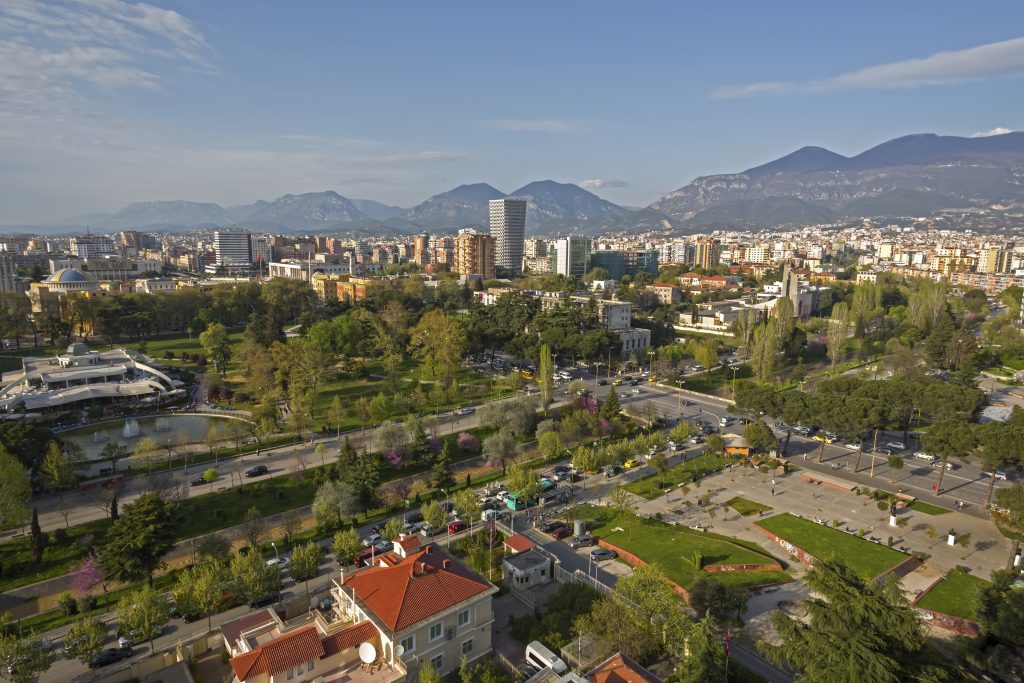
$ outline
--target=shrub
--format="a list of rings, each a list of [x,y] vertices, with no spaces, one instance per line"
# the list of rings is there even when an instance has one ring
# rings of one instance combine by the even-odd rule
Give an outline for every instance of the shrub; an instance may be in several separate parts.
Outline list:
[[[67,532],[64,528],[56,528],[51,534],[53,544],[58,545],[62,545],[66,542],[68,537]]]
[[[467,432],[461,432],[457,438],[457,444],[459,448],[467,452],[479,452],[480,448],[480,443],[476,436]]]
[[[65,616],[71,616],[77,613],[77,604],[75,600],[69,592],[65,591],[58,597],[58,605],[60,609]]]
[[[164,354],[164,358],[168,360],[173,360],[175,356],[174,352],[167,350]]]
[[[97,598],[90,594],[79,597],[77,604],[78,611],[82,613],[88,612],[96,608],[97,603]]]
[[[194,357],[196,363],[201,367],[203,367],[207,365],[207,360],[205,356],[197,356],[199,357]]]
[[[876,504],[876,506],[879,510],[883,511],[887,509],[888,505],[886,501],[882,500],[878,500]]]

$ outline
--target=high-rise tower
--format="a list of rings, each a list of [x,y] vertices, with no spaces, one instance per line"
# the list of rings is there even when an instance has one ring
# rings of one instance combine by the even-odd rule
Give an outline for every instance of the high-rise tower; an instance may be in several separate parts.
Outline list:
[[[526,198],[512,198],[489,200],[489,213],[490,233],[495,239],[495,265],[511,273],[519,273],[522,267],[525,233],[525,224],[527,204]]]

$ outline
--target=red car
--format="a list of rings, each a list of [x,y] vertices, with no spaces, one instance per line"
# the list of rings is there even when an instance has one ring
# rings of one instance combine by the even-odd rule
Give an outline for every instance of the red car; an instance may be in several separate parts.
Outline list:
[[[463,521],[459,520],[453,520],[448,526],[448,534],[455,534],[466,529],[467,525]]]
[[[550,532],[550,535],[556,539],[560,540],[573,535],[571,529],[567,527],[563,526],[555,529]]]

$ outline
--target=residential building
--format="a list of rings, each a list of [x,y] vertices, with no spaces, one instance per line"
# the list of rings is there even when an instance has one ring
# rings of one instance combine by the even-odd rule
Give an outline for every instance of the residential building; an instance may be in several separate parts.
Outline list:
[[[495,266],[510,273],[517,273],[521,271],[523,260],[527,199],[511,197],[489,201],[489,216],[490,234],[495,237]]]
[[[135,281],[135,291],[148,294],[152,294],[158,292],[173,292],[176,288],[174,281],[168,278],[151,278],[149,279],[140,279]]]
[[[409,662],[428,663],[443,676],[458,669],[463,658],[471,662],[490,652],[493,620],[492,599],[498,588],[433,544],[417,549],[407,550],[395,540],[395,552],[382,557],[378,565],[352,574],[345,572],[332,588],[333,610],[338,619],[351,623],[370,622],[377,630],[381,653],[385,661],[398,663],[405,667]]]
[[[105,257],[50,259],[50,270],[54,273],[62,269],[72,269],[80,271],[98,281],[122,281],[135,279],[145,274],[159,273],[163,266],[162,262],[154,259],[123,257],[110,255]]]
[[[554,258],[555,265],[554,272],[567,277],[581,277],[590,271],[590,253],[592,249],[592,241],[588,238],[576,236],[569,236],[555,241],[554,247],[555,251]]]
[[[493,279],[495,275],[495,238],[491,235],[478,234],[474,231],[463,231],[455,238],[455,247],[454,272],[464,275],[480,275],[485,279]]]
[[[633,660],[621,653],[616,653],[590,671],[587,675],[587,679],[592,683],[663,683],[662,679],[659,678]]]
[[[0,293],[11,293],[24,291],[24,285],[19,280],[17,274],[17,264],[14,255],[4,251],[0,251]]]
[[[866,271],[858,271],[856,275],[856,283],[873,283],[877,282],[877,272],[872,270]]]
[[[247,230],[230,228],[215,230],[214,237],[214,248],[216,256],[215,265],[229,271],[248,271],[253,263],[253,256],[251,235]]]
[[[647,287],[648,291],[654,294],[659,304],[668,305],[679,303],[682,301],[682,291],[680,287],[669,283],[655,283]]]
[[[413,238],[413,261],[418,265],[425,265],[431,262],[430,253],[430,234],[423,232]]]
[[[701,238],[698,242],[696,247],[695,266],[702,268],[712,268],[718,266],[720,263],[721,246],[719,240],[712,238]]]
[[[602,268],[608,272],[611,279],[619,280],[626,275],[634,276],[641,270],[645,270],[653,276],[658,276],[658,250],[614,250],[600,249],[592,251],[590,258],[590,269]]]
[[[90,258],[105,254],[114,254],[114,248],[113,242],[109,237],[103,236],[98,236],[88,235],[72,237],[70,241],[70,252],[75,256],[82,258]]]
[[[502,564],[503,581],[513,590],[527,590],[533,587],[546,584],[553,580],[554,564],[551,558],[547,554],[535,547],[504,557]]]
[[[545,240],[534,238],[525,240],[524,246],[524,257],[531,258],[546,257],[548,254],[548,246]]]

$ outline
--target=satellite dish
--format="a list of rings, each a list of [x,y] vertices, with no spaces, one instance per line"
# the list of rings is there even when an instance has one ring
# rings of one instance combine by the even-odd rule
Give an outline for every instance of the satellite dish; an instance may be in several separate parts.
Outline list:
[[[365,642],[360,645],[358,650],[360,659],[363,663],[371,663],[375,661],[377,655],[375,646],[371,643]]]
[[[400,643],[395,647],[394,651],[395,655],[400,657],[404,654],[405,650],[404,646]]]

